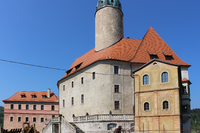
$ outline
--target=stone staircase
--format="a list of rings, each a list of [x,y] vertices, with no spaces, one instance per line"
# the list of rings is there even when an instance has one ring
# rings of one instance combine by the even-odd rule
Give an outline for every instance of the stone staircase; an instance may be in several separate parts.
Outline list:
[[[71,122],[69,123],[76,129],[76,133],[84,133],[84,131],[83,131],[75,124]]]

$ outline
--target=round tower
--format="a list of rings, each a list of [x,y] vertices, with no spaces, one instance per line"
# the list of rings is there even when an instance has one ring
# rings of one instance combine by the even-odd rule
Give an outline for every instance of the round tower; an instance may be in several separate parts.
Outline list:
[[[98,0],[95,16],[95,51],[99,51],[109,47],[118,42],[124,37],[123,26],[123,15],[122,8],[121,4],[119,0]]]

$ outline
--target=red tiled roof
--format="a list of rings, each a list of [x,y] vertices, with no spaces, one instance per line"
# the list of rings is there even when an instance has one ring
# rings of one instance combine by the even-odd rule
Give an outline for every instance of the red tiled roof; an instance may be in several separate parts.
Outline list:
[[[58,98],[52,91],[50,94],[50,98],[47,98],[47,97],[44,99],[43,100],[42,95],[47,95],[47,92],[39,92],[23,91],[18,91],[18,92],[14,94],[14,95],[9,98],[5,100],[3,100],[3,102],[7,102],[9,101],[14,102],[12,101],[27,102],[58,102]],[[21,98],[21,94],[25,94],[25,97],[23,98]],[[33,93],[34,94],[37,96],[34,98],[32,98]]]
[[[157,55],[159,60],[162,60],[170,63],[187,66],[191,66],[189,64],[181,60],[175,53],[154,30],[151,26],[141,41],[141,39],[128,39],[124,38],[119,42],[107,48],[97,52],[95,52],[95,48],[91,50],[85,54],[80,57],[76,59],[69,69],[69,70],[72,69],[68,74],[66,73],[63,78],[61,78],[58,82],[70,75],[78,70],[79,70],[88,66],[97,61],[110,59],[115,60],[127,61],[135,63],[146,63],[150,61],[151,60],[149,54]],[[172,60],[167,60],[165,59],[165,55],[170,56],[174,57],[173,58]],[[76,71],[76,66],[80,64],[81,63],[82,63],[78,69]]]
[[[181,81],[184,82],[191,81],[189,79],[185,78]]]

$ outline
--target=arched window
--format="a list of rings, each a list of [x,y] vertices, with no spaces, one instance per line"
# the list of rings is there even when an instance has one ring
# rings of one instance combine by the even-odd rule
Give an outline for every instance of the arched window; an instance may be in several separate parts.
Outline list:
[[[163,104],[163,109],[168,109],[169,108],[168,103],[168,101],[164,101]]]
[[[162,82],[168,82],[168,73],[167,72],[163,72],[162,75]]]
[[[143,85],[145,85],[149,84],[149,76],[148,75],[144,75],[143,78]]]
[[[150,103],[146,102],[144,104],[144,109],[145,111],[149,110],[149,104]]]

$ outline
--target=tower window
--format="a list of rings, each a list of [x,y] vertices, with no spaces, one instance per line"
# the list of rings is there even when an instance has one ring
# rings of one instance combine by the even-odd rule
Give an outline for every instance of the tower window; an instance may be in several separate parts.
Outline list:
[[[146,102],[144,104],[144,110],[147,111],[149,110],[149,104],[150,103]]]
[[[167,72],[163,72],[162,75],[162,82],[168,82],[168,73]]]
[[[186,86],[183,86],[183,94],[187,94]]]
[[[143,78],[143,85],[145,85],[149,84],[149,76],[148,75],[144,75]]]
[[[65,85],[63,85],[63,91],[65,91]]]
[[[164,101],[163,104],[163,109],[168,109],[168,101]]]

